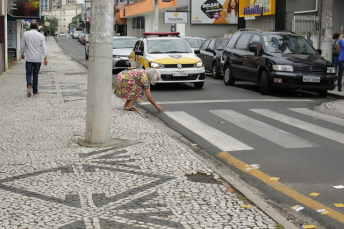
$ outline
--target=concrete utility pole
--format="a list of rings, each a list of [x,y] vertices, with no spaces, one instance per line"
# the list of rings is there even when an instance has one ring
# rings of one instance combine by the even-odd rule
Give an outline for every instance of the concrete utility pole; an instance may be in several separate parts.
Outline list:
[[[114,4],[114,0],[93,0],[92,3],[91,14],[90,49],[88,74],[87,97],[86,130],[85,144],[102,145],[110,143],[111,131],[111,112],[112,82],[112,40],[113,34]]]
[[[159,32],[159,1],[157,0],[155,0],[154,16],[154,32]]]
[[[332,21],[333,13],[333,0],[320,0],[321,10],[321,36],[320,49],[322,49],[323,55],[324,58],[331,62],[332,60],[332,43],[333,25]]]

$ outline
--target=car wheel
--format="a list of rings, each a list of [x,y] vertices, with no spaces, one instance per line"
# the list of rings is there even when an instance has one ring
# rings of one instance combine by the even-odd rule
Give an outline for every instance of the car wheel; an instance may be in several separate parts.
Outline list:
[[[262,73],[260,85],[260,91],[262,95],[267,95],[271,94],[271,90],[269,80],[269,76],[267,72],[265,71],[262,72]]]
[[[223,81],[224,79],[224,84],[228,86],[233,86],[235,83],[235,78],[234,78],[231,70],[229,65],[226,65],[225,67]]]
[[[195,88],[199,89],[203,88],[204,84],[204,82],[195,82],[194,85]]]
[[[214,79],[218,79],[219,78],[221,74],[219,69],[217,67],[215,62],[212,67],[212,76]]]
[[[328,91],[326,90],[321,90],[323,91],[319,91],[318,94],[320,97],[327,97],[328,93]]]

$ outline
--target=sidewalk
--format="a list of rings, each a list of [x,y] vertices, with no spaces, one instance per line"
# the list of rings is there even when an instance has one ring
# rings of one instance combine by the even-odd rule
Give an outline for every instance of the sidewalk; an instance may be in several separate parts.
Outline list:
[[[78,140],[84,138],[86,121],[86,93],[87,71],[68,57],[53,39],[48,39],[49,65],[41,68],[41,74],[39,78],[39,96],[26,98],[25,61],[20,61],[7,72],[0,76],[0,201],[0,229],[11,229],[26,228],[31,229],[58,228],[62,229],[77,228],[83,229],[98,228],[104,229],[111,228],[241,228],[275,228],[277,222],[261,210],[262,206],[255,206],[251,201],[244,198],[222,178],[198,159],[191,150],[184,147],[166,134],[158,130],[137,112],[122,111],[124,101],[113,96],[112,105],[112,137],[133,140],[139,142],[111,148],[90,148],[82,147],[77,144]],[[297,228],[288,223],[280,222],[287,228]]]

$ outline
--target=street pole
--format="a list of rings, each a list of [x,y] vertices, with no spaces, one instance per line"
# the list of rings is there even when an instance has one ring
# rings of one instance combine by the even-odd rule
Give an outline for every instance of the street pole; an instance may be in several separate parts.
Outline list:
[[[331,62],[332,60],[332,40],[333,26],[332,22],[333,18],[332,19],[333,13],[333,0],[321,0],[322,7],[320,8],[321,10],[321,29],[320,27],[321,39],[320,48],[322,52],[324,58]]]
[[[154,32],[159,32],[159,7],[158,2],[160,1],[156,0],[155,1],[154,16]]]
[[[105,145],[109,143],[111,135],[111,100],[113,92],[112,91],[112,47],[114,8],[113,6],[114,2],[113,0],[93,0],[92,3],[91,14],[92,12],[91,23],[89,56],[87,94],[86,125],[86,130],[85,145]]]

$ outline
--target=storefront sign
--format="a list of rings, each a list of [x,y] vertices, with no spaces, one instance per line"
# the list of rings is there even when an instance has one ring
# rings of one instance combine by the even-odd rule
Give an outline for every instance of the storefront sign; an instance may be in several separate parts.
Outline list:
[[[238,4],[238,0],[191,0],[191,23],[194,24],[238,24],[239,9]]]
[[[276,0],[239,0],[239,17],[246,17],[259,16],[274,15],[275,13],[276,4]]]
[[[263,7],[258,6],[260,5],[255,5],[254,8],[252,8],[244,7],[244,15],[263,15]]]
[[[29,18],[40,19],[40,11],[41,1],[39,0],[8,0],[8,14],[13,17],[20,18]]]
[[[187,24],[188,19],[187,16],[187,12],[165,12],[164,15],[164,23],[181,24]]]

